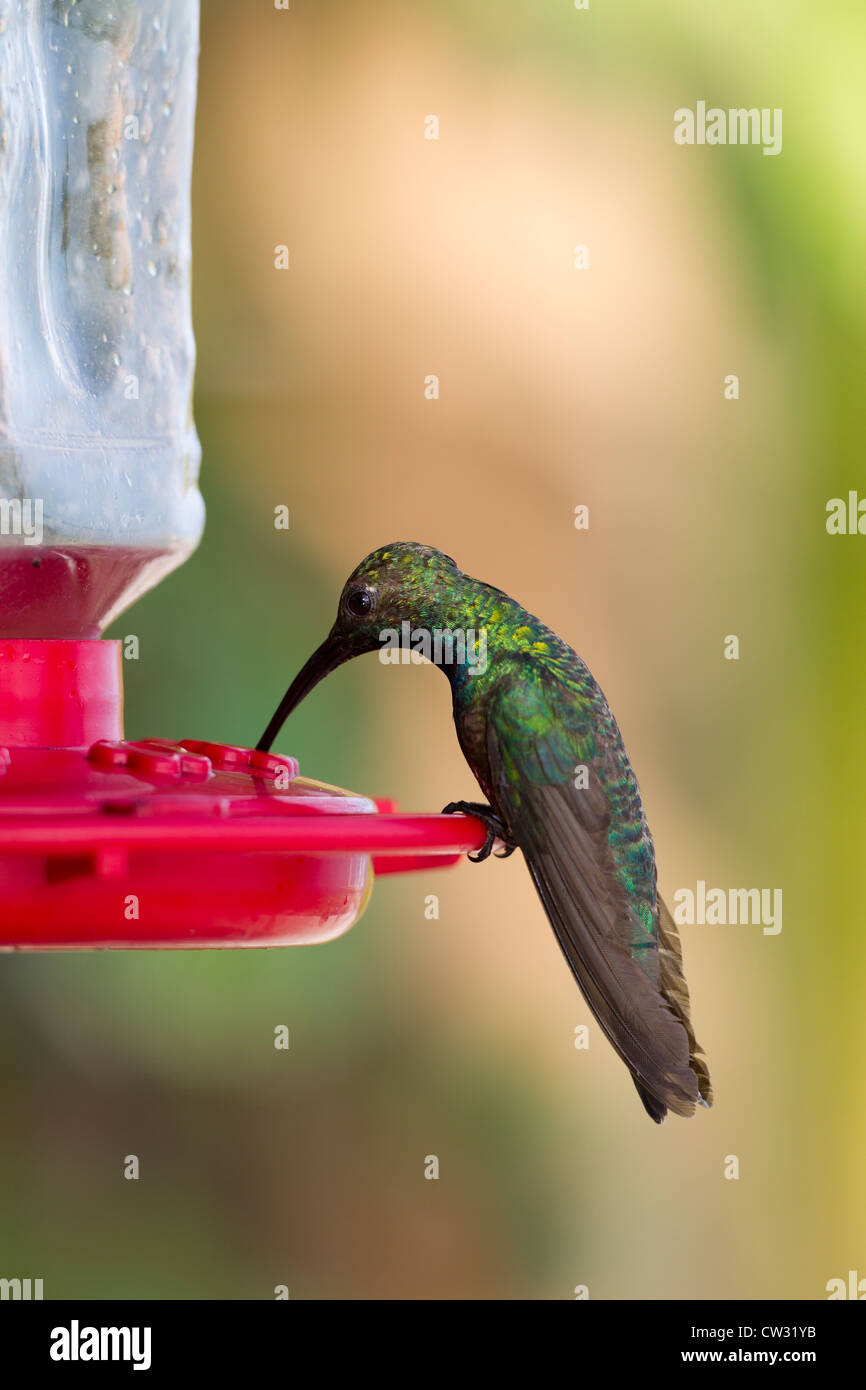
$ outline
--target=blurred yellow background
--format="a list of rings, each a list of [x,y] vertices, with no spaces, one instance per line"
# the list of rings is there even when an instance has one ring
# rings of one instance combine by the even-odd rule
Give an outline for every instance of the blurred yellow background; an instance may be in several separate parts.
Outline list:
[[[645,798],[664,896],[693,885],[783,888],[784,928],[777,937],[750,926],[682,929],[696,1028],[713,1070],[715,1109],[653,1127],[624,1069],[593,1027],[589,1052],[574,1050],[574,1027],[589,1020],[520,859],[379,881],[361,924],[327,947],[252,953],[113,954],[19,958],[1,974],[2,1105],[3,1271],[44,1278],[46,1297],[269,1298],[280,1283],[296,1298],[569,1298],[584,1283],[593,1298],[824,1298],[827,1280],[866,1270],[863,855],[864,540],[826,535],[825,502],[862,484],[864,334],[862,92],[866,13],[851,4],[660,4],[400,3],[293,5],[290,12],[210,0],[204,5],[193,207],[198,418],[208,525],[198,554],[117,622],[109,635],[139,634],[142,660],[127,664],[127,734],[254,743],[291,677],[330,625],[344,577],[372,547],[400,538],[434,544],[538,613],[585,657],[616,713]],[[309,775],[428,811],[477,791],[454,740],[447,684],[434,669],[387,668],[371,657],[340,670],[297,713],[277,743]],[[676,146],[672,112],[699,101],[784,109],[784,151]],[[122,1180],[124,1154],[140,1155],[141,1182]],[[291,1027],[291,1051],[272,1048],[277,1023]],[[424,1181],[425,1154],[439,1155],[440,1181]],[[291,531],[273,529],[276,505],[290,506]],[[726,635],[740,636],[740,661],[723,660]],[[291,270],[274,270],[275,245],[290,247]],[[440,894],[440,920],[425,920],[425,895]],[[576,505],[590,507],[590,530],[574,530]],[[740,400],[724,399],[727,374],[740,376]],[[577,244],[589,246],[589,270],[573,268]],[[424,398],[427,375],[439,375],[440,399]]]

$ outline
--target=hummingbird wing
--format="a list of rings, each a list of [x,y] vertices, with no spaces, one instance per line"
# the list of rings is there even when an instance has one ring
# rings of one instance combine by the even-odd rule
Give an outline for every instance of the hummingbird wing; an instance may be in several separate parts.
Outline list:
[[[681,1116],[691,1116],[699,1099],[710,1104],[709,1076],[691,1029],[679,944],[672,918],[655,903],[655,864],[635,782],[617,728],[600,692],[594,704],[568,681],[526,660],[492,691],[487,709],[486,739],[491,803],[522,852],[560,947],[595,1018],[630,1071],[647,1112],[660,1123],[669,1108]],[[643,914],[617,869],[611,839],[634,843],[642,833],[648,842],[651,879],[644,887]],[[628,796],[611,797],[610,788],[633,790],[638,814],[614,819],[611,800],[628,805]],[[576,771],[583,766],[587,785],[576,786]],[[599,732],[599,715],[610,722]]]

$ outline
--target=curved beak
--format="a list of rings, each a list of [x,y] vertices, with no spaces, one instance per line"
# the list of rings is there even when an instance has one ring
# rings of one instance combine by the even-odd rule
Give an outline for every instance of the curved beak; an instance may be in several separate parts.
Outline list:
[[[354,654],[340,635],[333,631],[307,661],[289,687],[256,747],[258,751],[269,751],[273,742],[287,718],[313,688],[327,675],[350,658]]]

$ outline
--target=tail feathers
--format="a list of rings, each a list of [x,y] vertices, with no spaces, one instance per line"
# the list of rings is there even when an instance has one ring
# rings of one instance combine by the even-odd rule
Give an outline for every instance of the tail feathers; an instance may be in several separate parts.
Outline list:
[[[695,1036],[690,1017],[689,994],[683,970],[682,951],[678,933],[672,917],[663,901],[658,898],[659,933],[660,991],[668,1009],[682,1024],[686,1032],[689,1045],[689,1065],[697,1079],[700,1101],[706,1108],[713,1104],[713,1093],[708,1066]],[[667,1112],[667,1106],[646,1089],[637,1076],[633,1076],[635,1084],[646,1111],[657,1123],[661,1123]]]

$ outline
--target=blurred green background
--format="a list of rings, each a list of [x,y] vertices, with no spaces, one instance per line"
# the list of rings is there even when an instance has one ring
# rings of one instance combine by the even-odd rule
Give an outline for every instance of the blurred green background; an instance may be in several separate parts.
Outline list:
[[[343,578],[372,547],[398,538],[432,542],[542,616],[585,656],[616,712],[644,793],[665,896],[694,883],[784,889],[784,929],[694,926],[682,932],[696,1025],[714,1074],[716,1108],[656,1129],[644,1116],[626,1072],[594,1028],[588,1053],[573,1049],[574,1027],[589,1020],[519,859],[380,881],[362,923],[332,945],[283,951],[5,957],[0,964],[2,1274],[44,1278],[46,1297],[269,1298],[280,1283],[296,1298],[569,1298],[580,1283],[596,1298],[824,1298],[827,1279],[866,1272],[863,860],[864,540],[826,535],[825,502],[864,484],[864,160],[861,135],[866,13],[851,3],[595,3],[585,12],[535,0],[259,6],[205,0],[193,203],[197,408],[209,525],[197,555],[114,624],[110,636],[139,635],[142,659],[125,663],[128,734],[254,743],[292,674],[329,626]],[[453,739],[447,685],[433,669],[381,668],[373,657],[338,671],[296,715],[278,743],[312,776],[428,810],[476,790]],[[673,110],[707,105],[784,108],[784,152],[674,145]],[[126,1153],[141,1157],[141,1181],[123,1181]],[[273,508],[291,507],[291,531],[274,531]],[[290,246],[291,271],[273,270],[276,244]],[[278,1023],[291,1027],[291,1051],[273,1050]],[[723,660],[723,639],[740,636],[740,662]],[[572,268],[577,243],[590,246],[590,270]],[[740,375],[740,400],[724,400],[726,374]],[[577,504],[591,507],[588,533],[572,526]],[[424,399],[427,374],[440,375],[441,399]],[[424,919],[429,892],[440,894],[440,920]],[[440,1157],[440,1181],[423,1179],[429,1153]],[[440,140],[424,140],[427,115],[439,115]],[[727,1156],[739,1156],[740,1179],[725,1180]]]

